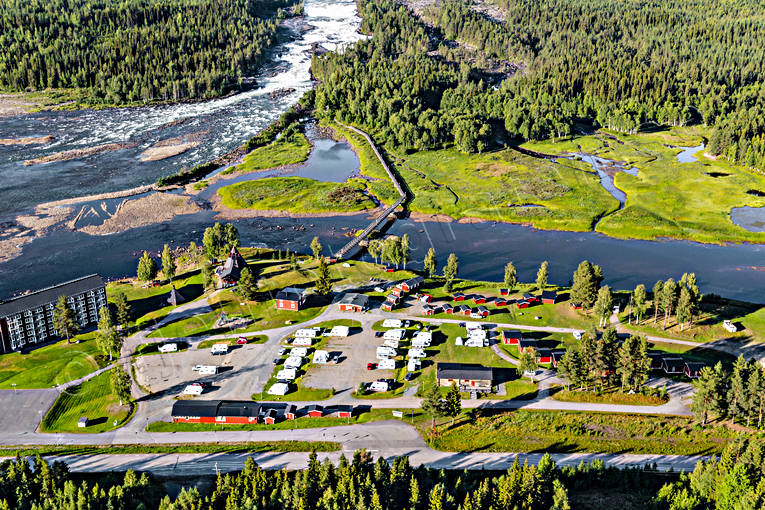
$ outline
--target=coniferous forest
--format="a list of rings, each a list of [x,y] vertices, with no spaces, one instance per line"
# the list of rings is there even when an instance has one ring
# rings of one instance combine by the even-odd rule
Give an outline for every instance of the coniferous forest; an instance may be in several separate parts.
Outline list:
[[[264,58],[266,50],[275,43],[278,20],[284,9],[297,2],[290,0],[0,0],[0,90],[11,91],[40,90],[48,88],[84,89],[89,103],[117,104],[142,101],[173,101],[216,97],[242,87],[245,79]]]
[[[165,494],[159,481],[130,471],[124,475],[110,474],[100,478],[70,474],[62,462],[50,464],[38,457],[29,462],[19,459],[0,463],[0,509],[5,510],[272,510],[338,510],[343,509],[390,510],[563,510],[582,508],[652,508],[656,510],[751,509],[762,508],[765,503],[764,445],[760,442],[740,440],[730,446],[719,459],[699,463],[692,473],[680,475],[655,471],[651,467],[622,469],[605,467],[599,460],[573,467],[557,467],[549,456],[544,456],[536,466],[516,463],[506,471],[449,471],[412,467],[405,456],[390,463],[358,450],[350,460],[342,455],[338,467],[311,454],[307,469],[300,471],[264,471],[250,458],[240,473],[220,474],[209,494],[201,494],[197,488],[184,488],[174,499]]]
[[[493,144],[498,137],[535,140],[570,134],[583,126],[628,132],[668,125],[705,125],[713,127],[707,150],[747,166],[765,170],[765,9],[755,0],[732,2],[661,0],[642,2],[614,0],[498,0],[479,2],[468,0],[444,0],[418,8],[418,12],[392,0],[358,0],[359,11],[364,20],[362,30],[374,36],[341,55],[332,54],[316,59],[314,69],[322,83],[317,92],[317,106],[328,114],[372,130],[383,141],[399,148],[416,149],[434,148],[453,143],[463,151],[475,152]],[[481,11],[479,4],[490,4],[502,13],[501,19]],[[512,70],[497,77],[497,62]]]

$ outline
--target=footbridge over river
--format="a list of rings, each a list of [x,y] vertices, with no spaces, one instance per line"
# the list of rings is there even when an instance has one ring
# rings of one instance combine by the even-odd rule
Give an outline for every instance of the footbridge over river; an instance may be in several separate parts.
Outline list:
[[[400,196],[395,202],[388,207],[376,218],[360,233],[355,236],[352,240],[335,253],[336,258],[342,258],[353,249],[394,212],[396,208],[402,204],[407,199],[407,195],[397,175],[391,170],[374,143],[368,134],[352,126],[348,126],[336,121],[341,126],[357,133],[363,137],[369,144],[385,170],[394,185]]]

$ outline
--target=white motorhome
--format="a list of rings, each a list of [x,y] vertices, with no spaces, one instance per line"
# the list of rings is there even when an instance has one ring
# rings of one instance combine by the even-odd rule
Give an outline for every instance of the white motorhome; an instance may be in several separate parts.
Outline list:
[[[350,332],[350,328],[347,326],[338,325],[333,327],[328,336],[335,337],[345,337],[349,336]]]
[[[273,395],[280,396],[286,395],[289,390],[289,384],[285,383],[277,382],[270,387],[267,392],[269,395]]]
[[[194,396],[198,396],[202,394],[204,388],[200,385],[187,385],[184,389],[182,393],[184,395]]]
[[[405,330],[401,329],[392,329],[385,332],[383,336],[384,339],[402,340],[405,336]]]
[[[399,319],[385,319],[383,322],[382,327],[385,328],[401,328],[402,326],[402,321]]]
[[[431,346],[432,334],[429,332],[420,331],[415,337],[412,341],[412,346],[419,348],[426,348]]]
[[[158,351],[161,353],[169,353],[176,352],[178,351],[178,347],[176,343],[169,343],[158,346]]]
[[[292,342],[293,347],[294,346],[311,346],[313,342],[313,339],[309,337],[296,337]]]
[[[475,322],[467,322],[465,328],[469,331],[479,329],[483,329],[483,325],[481,323]]]
[[[396,357],[397,353],[396,349],[386,346],[382,346],[377,348],[376,353],[376,357],[378,360],[385,359],[392,357]]]
[[[314,338],[318,337],[320,332],[321,328],[316,327],[312,328],[306,328],[298,329],[295,333],[295,337],[301,337]]]
[[[198,374],[201,375],[213,375],[217,374],[218,368],[217,366],[211,365],[201,365],[198,370]]]
[[[308,350],[306,347],[294,347],[289,351],[289,356],[294,356],[303,357],[307,356]]]
[[[412,348],[408,350],[407,356],[409,359],[418,358],[425,358],[426,354],[423,349],[419,348]]]
[[[329,352],[325,350],[315,350],[313,357],[313,363],[318,364],[325,364],[329,362]]]
[[[297,369],[301,367],[303,363],[303,358],[298,356],[289,356],[283,365],[287,368],[292,368]]]
[[[469,337],[472,338],[476,338],[481,340],[485,340],[487,337],[487,332],[484,330],[479,330],[475,329],[477,330],[471,330],[469,333]]]
[[[368,390],[374,392],[384,392],[388,391],[389,387],[389,383],[382,381],[377,381],[370,383],[368,387]]]
[[[296,370],[292,368],[286,368],[279,371],[276,375],[277,381],[293,381],[296,377]]]
[[[398,350],[400,342],[398,340],[390,339],[386,339],[383,344],[385,346],[390,347]]]
[[[227,354],[229,350],[229,346],[228,343],[215,343],[211,348],[211,354],[215,355],[222,354]]]
[[[395,370],[396,368],[396,361],[393,359],[384,359],[380,361],[378,365],[378,369],[382,369]]]
[[[465,348],[466,347],[484,347],[484,340],[476,337],[469,337],[464,343]]]
[[[408,360],[407,369],[408,372],[416,372],[414,371],[420,370],[422,365],[420,360],[412,358]]]

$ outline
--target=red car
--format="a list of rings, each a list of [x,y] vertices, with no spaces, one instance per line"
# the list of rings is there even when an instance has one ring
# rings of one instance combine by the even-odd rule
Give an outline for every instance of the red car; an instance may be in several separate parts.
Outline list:
[[[239,337],[238,339],[237,337],[236,344],[239,345],[243,345],[248,343],[248,342],[247,338],[243,337]]]
[[[377,364],[375,363],[368,363],[367,366],[367,370],[373,370],[377,368]]]

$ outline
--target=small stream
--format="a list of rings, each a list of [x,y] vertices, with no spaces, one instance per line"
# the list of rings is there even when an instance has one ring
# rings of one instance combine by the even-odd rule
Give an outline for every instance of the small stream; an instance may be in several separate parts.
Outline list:
[[[598,175],[600,179],[601,186],[620,202],[620,208],[623,208],[626,201],[626,194],[614,185],[614,175],[619,172],[624,172],[634,176],[638,176],[638,169],[634,167],[627,167],[618,162],[593,155],[585,153],[572,153],[568,159],[579,159],[589,164]]]
[[[690,163],[698,161],[696,154],[701,151],[705,149],[705,144],[701,143],[700,145],[693,147],[672,147],[677,149],[678,148],[683,150],[676,155],[676,160],[681,163]]]

